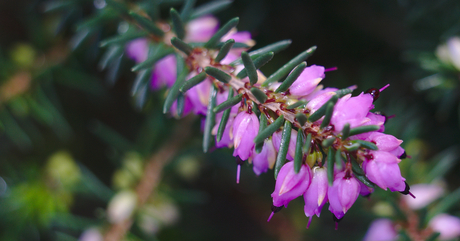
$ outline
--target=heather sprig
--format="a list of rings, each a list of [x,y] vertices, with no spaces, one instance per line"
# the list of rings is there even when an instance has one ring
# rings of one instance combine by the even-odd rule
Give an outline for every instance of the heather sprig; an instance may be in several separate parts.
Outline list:
[[[371,89],[356,96],[351,95],[356,85],[344,89],[324,88],[320,84],[330,69],[315,65],[308,66],[306,60],[316,51],[316,46],[308,48],[266,77],[259,69],[272,59],[274,55],[288,46],[290,41],[284,40],[253,51],[247,51],[255,44],[248,32],[237,32],[238,18],[233,18],[219,28],[217,19],[209,15],[202,15],[223,8],[219,4],[193,9],[193,1],[186,1],[182,11],[170,10],[171,21],[160,21],[143,11],[134,12],[118,2],[107,0],[108,6],[119,10],[121,16],[129,23],[129,30],[102,43],[110,48],[106,54],[105,62],[109,63],[115,47],[126,43],[126,54],[138,63],[131,69],[138,74],[132,92],[141,108],[145,101],[149,85],[154,91],[165,86],[169,89],[165,99],[163,111],[179,118],[191,112],[204,116],[203,152],[209,152],[213,147],[233,147],[238,166],[237,183],[242,162],[247,161],[254,164],[254,172],[258,175],[273,168],[276,181],[275,190],[272,194],[273,202],[272,215],[297,197],[304,195],[306,216],[311,218],[315,213],[318,217],[324,204],[330,202],[329,209],[334,215],[336,221],[340,220],[351,207],[359,195],[369,195],[375,186],[410,195],[409,187],[401,175],[398,164],[405,155],[405,151],[400,146],[402,141],[383,133],[386,116],[371,112],[380,94],[388,85],[380,89]]]

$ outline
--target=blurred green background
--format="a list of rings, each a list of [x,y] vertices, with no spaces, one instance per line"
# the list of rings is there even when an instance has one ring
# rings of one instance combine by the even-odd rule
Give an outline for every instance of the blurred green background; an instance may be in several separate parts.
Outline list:
[[[109,201],[117,192],[134,187],[141,176],[144,161],[161,146],[178,122],[161,113],[164,91],[149,94],[146,105],[140,110],[129,93],[135,76],[130,70],[134,62],[124,57],[116,68],[100,71],[98,64],[105,50],[99,47],[99,41],[117,33],[118,20],[108,21],[84,35],[80,24],[97,13],[100,1],[79,0],[59,1],[17,0],[0,2],[0,177],[0,240],[77,240],[84,230],[93,227],[103,229],[108,226],[106,209]],[[444,174],[447,190],[453,190],[460,186],[458,175],[459,112],[459,93],[460,70],[439,61],[435,54],[436,48],[450,37],[460,35],[460,2],[453,0],[431,1],[399,0],[315,1],[235,0],[229,8],[216,15],[222,23],[235,16],[240,16],[239,30],[250,31],[257,44],[255,49],[282,39],[292,39],[293,44],[261,69],[268,75],[300,52],[315,44],[319,48],[307,63],[339,68],[328,73],[322,83],[326,86],[342,88],[358,84],[356,93],[390,84],[375,104],[377,110],[394,117],[386,123],[386,132],[404,140],[403,146],[411,157],[400,164],[409,184],[428,182]],[[371,220],[377,217],[375,206],[398,201],[399,194],[378,190],[370,199],[360,198],[334,232],[333,217],[324,207],[321,218],[314,218],[309,230],[304,229],[308,220],[303,213],[303,202],[300,198],[276,215],[270,223],[265,223],[270,211],[274,180],[271,172],[255,177],[250,166],[243,166],[241,184],[235,184],[236,166],[231,150],[217,150],[205,155],[201,150],[200,120],[195,119],[191,137],[164,171],[162,181],[154,198],[149,201],[146,208],[136,213],[128,240],[361,240]],[[161,3],[164,18],[171,6],[180,8],[181,0]],[[431,173],[432,167],[441,162],[447,165],[441,173]],[[420,89],[430,76],[436,79],[434,86]],[[458,216],[460,210],[457,204],[448,210]],[[197,1],[198,6],[208,1]]]

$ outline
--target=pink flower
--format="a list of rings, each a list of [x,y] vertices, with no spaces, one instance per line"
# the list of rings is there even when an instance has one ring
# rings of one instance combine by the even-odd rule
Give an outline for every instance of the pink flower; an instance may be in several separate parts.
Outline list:
[[[387,219],[377,219],[372,222],[363,240],[364,241],[393,241],[397,240],[397,233],[391,220]]]
[[[289,89],[291,94],[292,94],[296,96],[305,96],[313,92],[319,83],[325,77],[324,70],[326,69],[322,66],[313,65],[304,69],[302,73],[300,75],[294,82]]]
[[[253,113],[250,114],[244,111],[238,114],[235,119],[233,125],[234,152],[233,155],[238,156],[243,160],[247,160],[251,156],[254,146],[254,139],[258,133],[259,127],[259,121],[256,115]]]
[[[206,80],[203,81],[189,90],[187,91],[186,95],[190,100],[193,106],[193,110],[195,114],[199,114],[206,115],[207,111],[208,101],[209,103],[209,97],[212,85],[210,81]],[[189,79],[195,75],[196,73],[192,72],[195,74],[189,75],[188,79]]]
[[[401,175],[400,170],[398,164],[401,160],[396,157],[388,152],[384,151],[370,151],[372,158],[363,162],[363,168],[367,178],[381,188],[385,190],[389,187],[391,191],[404,191],[405,187],[405,179]]]
[[[277,207],[285,206],[286,208],[290,201],[302,195],[306,191],[309,186],[311,182],[312,177],[310,168],[304,165],[303,164],[299,172],[300,173],[295,173],[294,167],[294,163],[292,161],[286,163],[281,169],[276,180],[275,189],[271,195],[273,199],[273,205]]]
[[[411,185],[411,189],[410,189],[412,194],[418,198],[415,198],[415,199],[410,196],[403,196],[402,198],[407,204],[411,209],[420,209],[427,206],[428,205],[432,202],[439,198],[444,194],[444,190],[440,185],[432,184],[417,184],[415,185]]]
[[[229,148],[233,146],[233,136],[230,135],[233,124],[234,119],[235,116],[231,114],[226,124],[226,126],[222,135],[222,137],[220,141],[217,141],[217,136],[216,139],[216,147],[218,148],[227,147]],[[213,129],[212,133],[213,135],[217,135],[217,132],[221,121],[222,115],[222,113],[219,113],[217,120],[217,123]]]
[[[456,238],[460,236],[460,218],[446,214],[442,213],[437,215],[430,220],[429,225],[435,232],[439,232],[440,234],[439,239],[442,240],[451,240]]]
[[[363,125],[371,120],[367,116],[368,112],[373,108],[373,97],[369,94],[365,94],[361,93],[359,96],[351,97],[351,94],[346,95],[340,99],[339,99],[334,108],[334,111],[331,120],[331,124],[333,124],[335,128],[336,133],[341,132],[345,124],[349,123],[351,128]]]
[[[185,42],[205,42],[209,40],[219,28],[219,24],[218,20],[214,17],[210,15],[208,15],[189,21],[185,28],[186,30],[186,35],[184,39]]]
[[[306,216],[310,218],[307,227],[309,226],[313,215],[317,215],[319,218],[321,210],[323,206],[326,202],[328,198],[327,197],[328,184],[327,175],[327,171],[325,167],[321,168],[317,167],[313,167],[313,177],[310,185],[306,191],[303,195],[305,203],[304,210]]]
[[[291,133],[290,140],[287,154],[286,159],[292,161],[294,160],[296,143],[297,137],[297,131],[293,129],[292,128]],[[279,151],[279,148],[281,144],[282,134],[282,132],[280,131],[273,133],[273,144],[277,152]]]
[[[330,92],[326,92],[318,95],[314,98],[309,101],[306,106],[306,109],[310,110],[310,114],[312,114],[315,112],[323,105],[334,95],[335,95],[335,92],[331,91]]]
[[[152,89],[159,89],[164,86],[171,87],[175,82],[177,77],[176,62],[176,57],[173,55],[167,55],[167,56],[161,59],[155,63],[154,69],[152,74],[151,85]]]
[[[133,59],[136,63],[140,63],[146,60],[147,59],[148,51],[148,40],[144,38],[140,38],[129,42],[126,46],[126,52],[129,58]]]
[[[403,141],[398,139],[391,135],[385,134],[378,132],[371,132],[370,136],[369,134],[368,140],[376,144],[377,146],[379,151],[385,151],[389,152],[394,150],[398,148]]]
[[[329,187],[328,192],[328,199],[330,204],[329,209],[335,216],[337,219],[341,219],[344,215],[351,207],[356,200],[359,194],[361,188],[359,182],[355,177],[346,175],[346,170],[335,175],[334,181],[332,187]]]
[[[268,168],[272,168],[276,160],[276,151],[271,140],[272,139],[267,138],[264,143],[264,144],[260,153],[256,153],[254,149],[253,154],[253,161],[252,159],[253,166],[253,170],[256,175],[260,175],[262,173],[266,172]]]

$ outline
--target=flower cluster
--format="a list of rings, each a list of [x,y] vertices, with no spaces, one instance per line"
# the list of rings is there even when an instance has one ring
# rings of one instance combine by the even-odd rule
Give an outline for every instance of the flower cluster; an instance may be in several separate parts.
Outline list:
[[[155,63],[151,77],[151,88],[156,89],[165,86],[169,88],[164,110],[178,117],[192,112],[203,116],[204,141],[203,146],[205,152],[214,144],[218,148],[234,148],[233,155],[237,158],[238,168],[246,161],[252,163],[254,172],[258,175],[274,168],[276,183],[272,196],[273,200],[272,215],[292,200],[303,195],[305,202],[305,215],[311,219],[316,214],[319,218],[322,207],[327,203],[337,222],[341,219],[360,195],[367,196],[373,192],[375,186],[408,194],[410,189],[401,175],[398,163],[406,156],[400,140],[391,135],[383,134],[386,117],[376,112],[371,112],[379,95],[388,85],[380,89],[371,89],[356,96],[350,95],[356,86],[343,89],[325,88],[320,84],[327,71],[334,70],[315,65],[307,66],[305,60],[315,51],[315,46],[300,54],[274,73],[267,77],[257,69],[272,59],[274,54],[288,46],[291,41],[283,41],[249,53],[244,52],[255,44],[248,32],[237,32],[235,27],[239,19],[233,19],[219,29],[217,20],[209,15],[192,20],[184,25],[185,34],[180,36],[169,29],[164,34],[164,42],[180,51],[175,54],[167,55]],[[126,51],[130,57],[139,63],[147,61],[149,39],[138,39],[128,44]],[[181,66],[179,58],[184,58],[185,67]]]

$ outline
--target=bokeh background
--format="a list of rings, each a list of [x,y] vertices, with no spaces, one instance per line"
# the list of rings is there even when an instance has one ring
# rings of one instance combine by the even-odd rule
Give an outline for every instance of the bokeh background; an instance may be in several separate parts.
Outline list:
[[[134,187],[142,175],[143,163],[159,149],[179,122],[162,114],[162,103],[165,91],[150,93],[144,106],[140,109],[130,92],[135,75],[129,70],[135,63],[124,56],[115,67],[101,71],[98,65],[105,50],[98,42],[117,33],[118,21],[108,21],[85,35],[81,30],[82,23],[96,14],[103,1],[75,0],[59,1],[18,0],[0,2],[0,240],[77,240],[86,229],[96,228],[102,232],[108,225],[108,203],[116,194]],[[403,146],[411,157],[402,161],[400,165],[409,184],[428,183],[440,179],[448,193],[460,186],[458,157],[460,113],[459,98],[460,69],[439,60],[435,54],[436,48],[453,36],[460,35],[460,1],[400,0],[315,1],[235,0],[230,7],[216,15],[222,23],[235,16],[240,16],[239,30],[250,31],[257,44],[255,49],[286,38],[294,41],[288,49],[278,54],[261,70],[268,75],[300,52],[316,44],[319,48],[307,63],[339,68],[328,73],[322,84],[342,88],[358,84],[356,93],[390,84],[376,103],[376,109],[389,116],[396,115],[386,123],[386,132],[404,140]],[[235,184],[236,166],[231,150],[217,150],[204,155],[201,150],[200,120],[195,118],[190,137],[163,171],[162,181],[147,206],[134,213],[134,225],[126,240],[362,240],[371,220],[383,216],[394,217],[391,205],[398,202],[400,194],[378,190],[370,199],[359,198],[335,231],[332,216],[325,207],[320,218],[314,218],[310,229],[305,229],[308,220],[303,213],[303,200],[295,200],[268,223],[274,180],[271,172],[256,177],[249,165],[243,166],[241,184]],[[170,6],[180,8],[181,0],[162,2],[162,16],[166,17]],[[457,203],[448,208],[449,213],[459,216],[460,207]],[[197,1],[198,6],[208,1]]]

